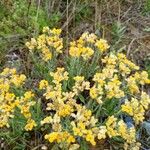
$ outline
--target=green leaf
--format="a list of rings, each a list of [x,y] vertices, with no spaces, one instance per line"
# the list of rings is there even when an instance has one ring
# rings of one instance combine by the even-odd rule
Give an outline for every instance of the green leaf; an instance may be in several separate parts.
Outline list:
[[[104,112],[108,115],[112,115],[116,113],[116,111],[117,113],[119,108],[117,107],[118,105],[118,99],[108,99],[106,100],[105,101],[103,107],[104,108]]]
[[[83,94],[79,94],[78,96],[81,102],[85,104],[85,98],[81,95]]]

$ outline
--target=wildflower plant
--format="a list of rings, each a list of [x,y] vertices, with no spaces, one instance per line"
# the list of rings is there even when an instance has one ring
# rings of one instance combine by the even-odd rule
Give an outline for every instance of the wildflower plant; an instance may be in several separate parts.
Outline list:
[[[31,38],[31,40],[30,42],[26,42],[26,46],[29,48],[30,52],[30,59],[31,57],[34,64],[34,66],[33,70],[34,70],[33,74],[34,78],[36,76],[40,77],[44,74],[45,74],[49,71],[54,69],[57,64],[57,59],[58,54],[62,53],[63,43],[61,36],[60,38],[61,30],[62,29],[55,29],[55,28],[51,30],[47,27],[44,27],[43,29],[43,33],[36,38]]]
[[[36,39],[31,39],[31,41],[26,43],[34,60],[36,56],[40,60],[49,71],[45,72],[40,78],[38,89],[36,92],[37,96],[42,100],[42,108],[44,115],[42,114],[41,120],[35,121],[30,112],[32,106],[38,102],[32,100],[33,95],[32,92],[25,92],[22,96],[18,98],[17,95],[9,95],[5,96],[5,93],[8,93],[10,84],[15,86],[22,85],[25,77],[20,75],[16,75],[13,78],[8,76],[5,70],[1,73],[2,78],[1,81],[1,101],[2,112],[6,113],[0,117],[6,121],[1,123],[1,128],[5,126],[9,128],[9,119],[12,118],[14,107],[17,107],[27,120],[25,127],[24,127],[26,131],[30,131],[38,125],[42,129],[39,131],[45,133],[44,138],[50,143],[49,146],[53,146],[68,150],[83,149],[88,149],[91,145],[94,146],[103,141],[114,141],[120,143],[122,148],[126,150],[133,149],[140,149],[140,144],[137,137],[138,129],[140,125],[145,119],[145,112],[149,109],[150,99],[149,95],[144,90],[143,85],[150,84],[150,80],[146,71],[141,71],[139,67],[129,60],[127,58],[124,53],[109,52],[109,45],[107,41],[87,32],[82,34],[80,38],[70,43],[69,48],[69,55],[64,55],[63,42],[60,36],[61,30],[59,29],[53,29],[51,30],[47,27],[45,27],[42,34]],[[11,109],[7,110],[5,107],[7,100],[11,102]],[[3,90],[4,81],[7,86]],[[16,71],[8,71],[12,73]]]
[[[10,127],[9,122],[12,121],[15,116],[14,114],[17,112],[18,113],[22,114],[24,118],[26,121],[24,128],[27,131],[32,130],[33,127],[37,125],[36,124],[34,120],[32,119],[32,115],[30,110],[31,108],[35,103],[34,99],[33,101],[34,93],[33,95],[32,91],[26,91],[23,87],[25,83],[26,77],[24,74],[17,74],[17,73],[16,69],[5,68],[0,74],[0,127]]]
[[[102,39],[98,39],[98,37],[94,34],[93,33],[91,34],[87,32],[86,32],[82,34],[82,35],[78,40],[71,42],[70,41],[69,53],[70,57],[68,59],[69,63],[67,65],[67,71],[68,71],[70,76],[83,75],[87,78],[91,77],[94,73],[99,67],[99,61],[100,57],[109,47],[109,46],[106,40]],[[80,67],[81,66],[83,67]]]

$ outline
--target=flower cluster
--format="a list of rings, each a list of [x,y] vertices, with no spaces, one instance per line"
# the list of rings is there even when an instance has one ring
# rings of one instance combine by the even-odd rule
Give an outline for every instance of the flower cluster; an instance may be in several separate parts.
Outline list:
[[[138,123],[143,122],[144,118],[145,111],[150,107],[148,107],[150,103],[150,97],[144,92],[142,92],[140,100],[136,99],[137,98],[132,98],[131,101],[126,101],[124,105],[122,105],[122,111],[125,112],[131,116],[132,116],[136,124],[140,124]]]
[[[73,57],[80,57],[80,56],[84,58],[82,59],[86,59],[84,60],[91,58],[91,57],[94,53],[94,50],[97,50],[101,52],[102,53],[106,51],[109,47],[109,46],[106,40],[102,39],[98,39],[98,38],[94,33],[90,34],[87,32],[85,33],[83,33],[81,37],[76,41],[71,42],[70,45],[69,54]]]
[[[99,103],[101,103],[101,100],[104,99],[109,98],[107,99],[117,98],[117,99],[125,97],[125,93],[127,93],[127,92],[125,88],[127,86],[132,94],[133,88],[138,87],[138,85],[136,81],[134,85],[130,81],[132,77],[133,79],[132,75],[129,76],[130,73],[135,70],[139,70],[139,67],[137,66],[126,58],[124,54],[120,53],[116,54],[118,55],[111,54],[103,59],[102,58],[102,62],[105,67],[99,72],[94,75],[93,80],[95,83],[91,89],[90,90],[90,95],[92,99],[97,99],[95,100]],[[136,76],[138,75],[138,80],[137,77],[134,79],[136,80],[140,83],[145,84],[145,83],[149,83],[148,75],[145,71],[141,73],[136,72]]]
[[[36,125],[35,121],[32,119],[32,115],[30,111],[30,109],[34,104],[35,106],[35,101],[34,101],[31,99],[35,96],[34,95],[31,91],[28,91],[24,93],[24,96],[20,97],[19,102],[18,108],[21,110],[21,114],[23,114],[23,116],[27,119],[27,123],[25,127],[25,130],[28,131],[32,130]]]
[[[48,64],[54,63],[52,61],[46,65],[40,66],[40,68],[45,67],[50,72],[41,72],[41,76],[38,89],[35,90],[38,98],[41,100],[42,104],[40,107],[42,113],[39,119],[34,120],[35,110],[31,108],[38,103],[32,99],[34,95],[31,91],[16,91],[24,85],[26,77],[22,74],[18,75],[15,69],[6,68],[0,75],[0,127],[9,126],[9,120],[12,119],[17,107],[28,123],[24,127],[26,131],[31,131],[37,124],[40,129],[40,132],[44,131],[43,133],[46,140],[50,141],[50,149],[53,144],[62,149],[74,150],[91,145],[95,146],[100,142],[111,140],[116,142],[121,141],[123,150],[140,150],[140,144],[137,139],[137,129],[145,119],[145,112],[149,109],[150,101],[150,97],[145,91],[144,85],[150,84],[150,80],[146,71],[141,71],[140,68],[128,59],[125,54],[114,52],[106,52],[109,48],[107,41],[103,39],[99,39],[95,34],[85,33],[77,40],[70,43],[69,52],[70,55],[66,56],[62,63],[61,57],[57,57],[57,54],[62,52],[63,45],[60,37],[61,29],[54,29],[50,30],[47,26],[43,30],[43,34],[36,39],[32,38],[30,42],[25,43],[31,51],[31,54],[35,48],[37,50],[44,61],[52,60],[53,57],[58,58],[58,63],[52,68]]]
[[[113,117],[115,116],[110,116],[107,121],[106,124],[107,132],[109,137],[121,136],[125,141],[126,139],[126,142],[130,144],[136,142],[136,132],[134,127],[132,127],[128,128],[126,124],[123,120],[119,120],[117,123],[117,118]]]
[[[62,53],[63,43],[62,38],[60,38],[61,30],[62,29],[55,29],[55,28],[51,30],[50,31],[49,27],[44,27],[43,30],[43,34],[40,35],[36,38],[38,39],[32,38],[31,37],[31,41],[26,43],[26,45],[30,50],[34,50],[35,48],[35,52],[37,50],[40,54],[42,59],[47,62],[49,60],[51,60],[53,55],[55,56],[56,55],[59,53]]]
[[[42,80],[40,83],[39,88],[42,89],[42,88],[47,91],[43,94],[48,101],[46,110],[55,112],[56,113],[51,113],[51,115],[42,120],[41,123],[43,125],[48,123],[52,125],[52,133],[45,135],[45,138],[49,140],[51,142],[57,141],[57,143],[64,142],[66,142],[66,144],[75,143],[78,136],[87,139],[85,140],[91,143],[91,144],[96,145],[95,139],[97,135],[95,131],[101,132],[102,128],[100,129],[95,127],[98,120],[93,116],[91,110],[87,109],[86,107],[79,104],[77,104],[77,101],[75,97],[85,90],[89,90],[90,86],[88,81],[84,81],[84,77],[80,76],[78,76],[74,77],[75,83],[70,92],[63,92],[62,82],[65,80],[68,80],[68,73],[63,69],[65,68],[57,68],[56,72],[51,72],[49,75],[53,77],[53,81],[54,85],[50,85],[49,86],[48,81]],[[63,123],[61,123],[62,119],[67,121],[68,116],[72,118],[72,120],[69,124],[69,126],[65,128],[63,127]],[[68,134],[69,128],[71,128],[69,133]],[[100,140],[100,136],[99,134],[99,138]],[[103,137],[105,137],[104,134]]]
[[[21,88],[24,84],[26,79],[26,76],[23,74],[17,74],[16,69],[5,68],[0,74],[0,126],[1,128],[7,126],[5,127],[9,127],[9,121],[14,117],[14,113],[17,107],[18,108],[19,108],[21,113],[22,113],[27,120],[27,124],[25,127],[26,130],[32,130],[33,126],[35,126],[35,124],[34,120],[32,120],[30,111],[30,107],[36,103],[31,100],[33,96],[32,92],[30,91],[25,92],[23,96],[20,96],[16,94],[15,95],[17,88]]]
[[[63,143],[65,142],[69,147],[70,145],[78,142],[78,137],[83,138],[88,142],[95,146],[97,140],[106,139],[108,135],[109,139],[110,138],[118,136],[122,138],[126,141],[125,146],[131,147],[129,146],[136,144],[136,130],[134,124],[132,127],[128,127],[126,123],[121,119],[116,118],[113,116],[108,117],[105,123],[98,125],[98,119],[94,115],[90,109],[80,103],[78,105],[78,101],[77,97],[84,91],[89,91],[89,95],[96,100],[98,104],[102,105],[104,99],[112,99],[113,96],[118,99],[124,96],[124,92],[120,90],[122,93],[119,95],[116,93],[110,97],[110,92],[115,89],[105,89],[107,85],[111,85],[117,88],[116,92],[119,92],[119,87],[121,83],[115,75],[112,75],[112,80],[109,75],[110,82],[105,76],[101,73],[96,73],[93,79],[95,83],[90,89],[90,82],[84,80],[84,76],[77,76],[73,78],[75,82],[73,86],[71,91],[64,92],[62,86],[64,81],[69,81],[68,73],[62,68],[57,68],[56,72],[51,72],[50,74],[53,78],[51,85],[49,85],[48,81],[44,80],[41,81],[39,87],[39,88],[47,91],[43,94],[47,100],[47,110],[50,111],[50,116],[48,116],[40,122],[42,125],[47,124],[51,124],[52,130],[50,134],[45,135],[45,139],[47,139],[51,142]],[[143,92],[142,97],[143,101],[139,102],[146,110],[150,102],[149,96]],[[128,104],[124,104],[121,106],[123,111],[130,114],[126,105]],[[135,111],[134,105],[129,105],[133,110],[131,111]],[[139,107],[135,106],[139,114]],[[63,126],[65,122],[68,122],[67,126]],[[103,99],[102,96],[106,96]],[[108,90],[108,92],[106,91],[103,90]],[[112,83],[114,80],[114,84]],[[139,119],[141,118],[136,117]],[[69,123],[68,121],[69,118]]]
[[[83,75],[72,76],[63,68],[57,68],[55,72],[50,72],[50,75],[53,81],[42,80],[38,88],[45,91],[43,95],[46,99],[48,115],[41,121],[41,125],[50,124],[51,128],[51,132],[45,135],[45,139],[49,140],[50,142],[63,143],[68,147],[75,145],[80,145],[82,140],[83,139],[93,145],[97,145],[96,144],[98,140],[104,140],[110,138],[119,137],[124,140],[124,149],[139,149],[140,144],[136,142],[136,124],[138,124],[144,120],[145,111],[149,108],[150,100],[149,96],[144,92],[142,91],[140,96],[140,85],[144,86],[145,84],[149,84],[150,80],[148,79],[148,75],[146,71],[139,71],[139,67],[129,60],[126,57],[123,53],[111,53],[103,56],[105,57],[101,59],[102,55],[98,55],[102,66],[93,76],[92,79],[86,81]],[[89,63],[88,59],[93,57],[97,50],[102,53],[106,51],[109,47],[106,40],[100,39],[94,34],[84,33],[78,40],[70,43],[70,47],[69,52],[71,57],[81,57]],[[119,100],[115,106],[118,111],[117,116],[115,109],[112,115],[103,114],[101,110],[105,111],[110,108],[105,107],[109,100],[112,104],[114,100]],[[120,117],[122,114],[125,118],[126,115],[132,116],[134,121],[131,126],[128,126],[128,122]],[[69,86],[70,82],[73,82],[72,87]],[[98,115],[101,119],[97,118]],[[85,66],[80,66],[81,68]]]

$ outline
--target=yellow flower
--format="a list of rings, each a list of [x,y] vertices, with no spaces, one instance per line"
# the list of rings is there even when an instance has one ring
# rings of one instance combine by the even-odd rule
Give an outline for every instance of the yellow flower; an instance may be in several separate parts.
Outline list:
[[[136,77],[131,76],[130,77],[126,79],[128,84],[126,85],[128,86],[130,91],[132,94],[137,93],[139,93],[139,90],[136,79],[134,78]]]
[[[14,93],[6,93],[5,96],[5,100],[9,102],[12,102],[15,98],[15,97]]]
[[[33,95],[32,91],[28,91],[24,93],[24,99],[27,100],[32,99],[30,98],[34,97],[34,93]]]
[[[148,73],[146,71],[142,71],[140,75],[139,81],[141,85],[148,84],[150,84],[150,79],[148,79]]]
[[[51,33],[55,35],[60,35],[62,31],[61,29],[52,28],[54,29],[50,30],[50,34]]]
[[[113,66],[117,64],[117,56],[113,54],[108,55],[110,56],[105,56],[103,60],[102,58],[102,63]]]
[[[71,42],[70,43],[69,54],[73,57],[81,57],[79,56],[83,57],[83,59],[87,60],[88,58],[89,60],[94,53],[94,51],[90,46],[89,48],[86,44],[86,42],[91,43],[93,44],[97,37],[95,36],[97,35],[86,33],[84,33],[79,39],[79,40]]]
[[[28,50],[33,50],[37,45],[37,41],[33,38],[31,38],[31,42],[26,42],[26,44],[25,45],[30,49]]]
[[[124,91],[123,91],[120,89],[121,81],[120,82],[117,75],[116,75],[111,79],[112,80],[108,82],[105,86],[106,92],[107,90],[106,94],[107,92],[107,98],[112,99],[110,98],[116,97],[114,98],[119,98],[124,97]]]
[[[131,115],[132,117],[133,115],[133,109],[129,102],[126,102],[125,105],[122,105],[121,108],[122,111],[127,113]]]
[[[98,37],[94,34],[93,33],[89,34],[89,32],[86,32],[82,34],[80,38],[81,39],[89,43],[93,43],[91,44],[95,43],[95,42],[97,38]]]
[[[16,87],[17,85],[17,87],[22,85],[22,83],[23,85],[26,79],[26,76],[23,74],[20,75],[13,75],[11,76],[11,80],[10,80]]]
[[[27,131],[30,131],[34,128],[32,127],[36,127],[37,126],[34,120],[32,119],[28,119],[27,123],[25,127],[26,132]]]
[[[52,54],[49,50],[48,47],[43,47],[41,51],[42,53],[42,59],[47,62],[47,61],[52,59]]]
[[[108,44],[106,40],[102,39],[96,41],[95,46],[99,47],[98,48],[101,52],[105,52],[110,46]]]
[[[150,103],[150,99],[149,95],[144,92],[142,92],[141,97],[141,101],[140,102],[143,107],[147,110]]]
[[[81,54],[81,50],[79,48],[75,47],[70,47],[69,52],[70,56],[75,57],[79,57]]]
[[[75,142],[75,138],[73,136],[69,135],[68,136],[67,140],[66,138],[68,144],[69,143],[74,143]]]
[[[121,62],[119,64],[119,68],[122,74],[123,75],[130,74],[131,70],[130,70],[128,66],[127,68],[127,65]]]
[[[118,123],[118,133],[121,137],[125,139],[127,143],[134,143],[136,140],[136,132],[134,127],[132,127],[128,128],[126,124],[125,124],[123,120],[120,120]]]
[[[43,31],[42,29],[43,33],[48,33],[50,29],[49,29],[48,25],[47,27],[43,27]]]
[[[94,85],[91,89],[90,87],[90,96],[92,99],[96,99],[98,95],[98,90]]]
[[[97,122],[98,122],[98,118],[97,120],[94,116],[91,116],[89,123],[90,123],[91,127],[95,127]]]
[[[48,85],[48,81],[44,80],[41,80],[39,85],[39,89],[45,89]]]
[[[107,131],[106,126],[100,126],[99,129],[97,136],[99,140],[107,138],[106,137],[106,135]]]
[[[3,70],[0,74],[2,76],[8,76],[6,75],[10,74],[10,69],[8,68],[7,68],[3,69]]]
[[[58,133],[57,132],[53,132],[49,134],[47,134],[45,135],[45,139],[46,139],[51,143],[55,141],[55,139],[56,141],[58,137]]]
[[[116,129],[114,128],[116,128],[116,124],[117,118],[113,117],[115,116],[111,116],[109,117],[108,118],[108,119],[106,123],[107,133],[110,138],[118,135],[118,133]]]
[[[53,117],[49,116],[45,118],[43,118],[45,119],[41,121],[41,125],[45,124],[50,123],[52,122],[52,118]]]
[[[57,84],[64,80],[68,80],[68,72],[66,72],[64,68],[60,68],[58,67],[56,72],[54,73],[55,72],[50,72],[50,75],[54,78],[53,81],[56,85]]]
[[[66,142],[70,144],[70,143],[74,143],[75,141],[75,139],[70,133],[66,132],[52,132],[52,133],[45,135],[45,139],[46,139],[51,143],[57,141],[57,143],[64,142]]]
[[[83,134],[79,128],[73,127],[74,136],[75,135],[82,136]]]
[[[0,76],[5,76],[12,75],[16,74],[16,69],[15,68],[9,69],[11,68],[4,68],[2,72],[1,71]]]
[[[58,111],[58,115],[64,117],[68,116],[73,112],[73,108],[69,105],[67,104],[63,104],[65,105],[61,105]]]
[[[80,82],[84,81],[84,77],[82,76],[77,76],[73,78],[75,79],[74,80],[78,82]]]
[[[130,143],[125,143],[124,146],[124,150],[130,150],[128,149],[133,150],[140,150],[141,146],[141,143],[137,142],[136,142],[129,144]]]
[[[77,76],[75,77],[74,78],[75,82],[76,81],[74,86],[73,87],[73,92],[77,95],[79,94],[77,93],[84,91],[85,90],[89,90],[90,88],[90,83],[88,81],[84,81],[84,77],[82,76]]]
[[[136,100],[138,99],[132,98],[130,102],[124,102],[126,103],[121,106],[122,107],[122,111],[125,112],[131,116],[133,116],[133,118],[136,124],[138,124],[144,120],[144,115],[145,111],[143,107],[140,103],[140,101]]]
[[[81,48],[80,52],[81,50],[81,55],[86,61],[88,59],[93,55],[94,51],[92,48],[88,47],[85,47]]]
[[[69,150],[78,150],[80,146],[79,144],[72,144],[69,148]]]
[[[31,41],[26,43],[26,46],[31,50],[35,49],[35,47],[38,51],[36,52],[39,52],[41,58],[46,62],[52,59],[52,53],[54,53],[56,58],[57,54],[62,53],[63,43],[62,37],[61,39],[60,37],[61,29],[57,29],[55,28],[51,30],[50,31],[49,27],[44,27],[43,30],[43,34],[39,35],[37,38],[37,39],[32,38]]]
[[[88,132],[85,138],[87,142],[88,141],[89,142],[94,146],[96,145],[95,138],[93,134],[92,135],[92,131],[88,130]]]

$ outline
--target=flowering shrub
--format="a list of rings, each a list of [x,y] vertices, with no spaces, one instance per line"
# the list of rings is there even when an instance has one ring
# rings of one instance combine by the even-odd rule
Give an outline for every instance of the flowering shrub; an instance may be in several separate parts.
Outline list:
[[[130,149],[136,150],[140,149],[140,144],[137,137],[137,132],[140,125],[144,120],[144,116],[149,107],[150,102],[150,98],[143,89],[144,85],[150,83],[147,72],[145,71],[141,71],[139,67],[126,58],[126,57],[123,53],[109,52],[109,46],[106,40],[98,38],[95,34],[85,33],[76,41],[70,42],[69,49],[69,55],[64,54],[63,42],[60,36],[61,30],[59,29],[54,29],[50,30],[47,26],[43,30],[43,34],[36,38],[32,38],[31,41],[26,43],[33,58],[34,66],[41,65],[41,68],[47,68],[46,73],[42,70],[38,70],[39,73],[41,71],[39,86],[35,93],[42,99],[42,109],[44,113],[44,117],[39,122],[34,120],[32,116],[34,110],[30,108],[38,101],[32,100],[33,94],[31,91],[25,92],[19,92],[17,96],[16,91],[18,87],[22,86],[25,80],[25,75],[16,75],[16,70],[12,69],[5,69],[0,75],[0,82],[1,102],[0,127],[9,127],[9,122],[13,117],[14,111],[18,108],[27,121],[24,128],[26,131],[30,131],[38,124],[45,134],[44,138],[54,145],[62,149],[66,149],[73,150],[83,148],[87,149],[91,145],[95,146],[100,142],[104,140],[112,140],[122,144],[123,149],[127,150]],[[38,65],[34,59],[40,60]]]

